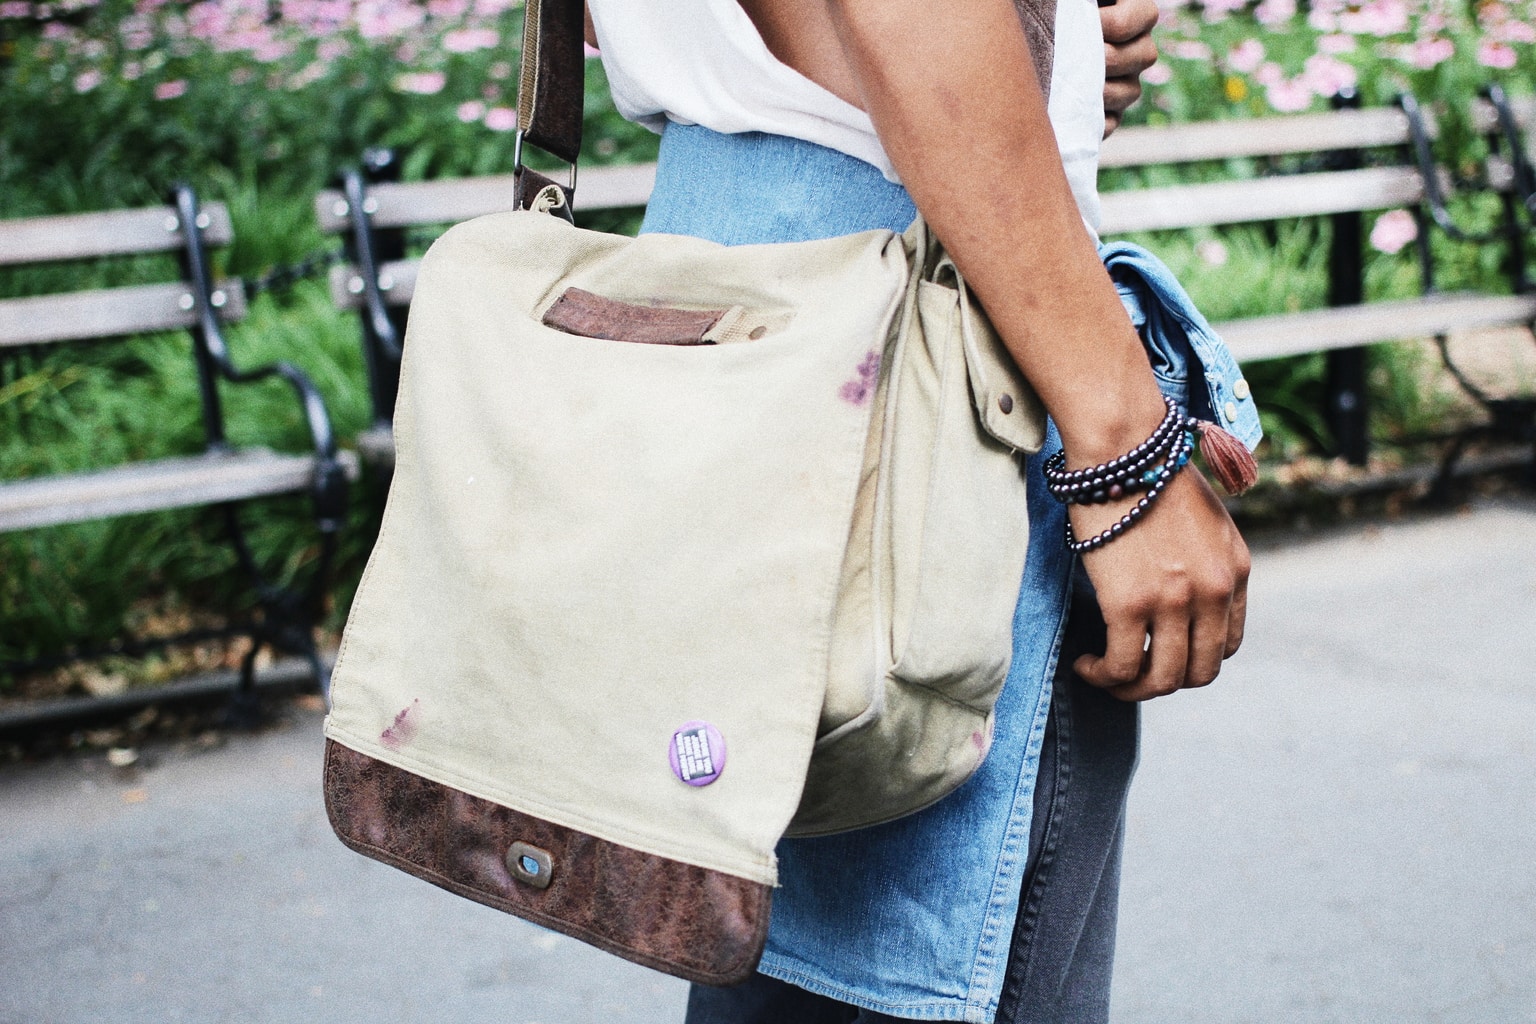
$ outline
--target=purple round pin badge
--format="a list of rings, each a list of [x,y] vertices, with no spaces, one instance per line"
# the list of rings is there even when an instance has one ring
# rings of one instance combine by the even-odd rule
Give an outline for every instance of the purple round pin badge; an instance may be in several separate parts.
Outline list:
[[[705,786],[715,781],[723,771],[726,759],[726,746],[722,735],[714,725],[701,721],[693,721],[685,724],[673,734],[670,745],[669,758],[672,770],[678,779],[691,786]]]

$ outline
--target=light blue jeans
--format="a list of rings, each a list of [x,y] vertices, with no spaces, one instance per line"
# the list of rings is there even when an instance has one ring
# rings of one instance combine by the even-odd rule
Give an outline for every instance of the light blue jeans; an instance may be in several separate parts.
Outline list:
[[[901,1019],[991,1021],[1001,1004],[1033,1021],[1106,1020],[1123,799],[1135,759],[1135,710],[1055,674],[1066,623],[1073,563],[1063,544],[1064,512],[1042,486],[1039,456],[1028,459],[1030,550],[1015,617],[1013,666],[997,707],[996,740],[981,770],[956,793],[921,813],[878,827],[825,838],[782,841],[779,850],[781,887],[775,892],[768,946],[756,980],[731,990],[694,989],[689,1024]],[[804,141],[762,134],[722,135],[700,127],[670,125],[664,135],[655,191],[641,231],[694,235],[730,245],[808,240],[874,229],[904,230],[917,214],[908,193],[862,161]],[[1053,685],[1058,689],[1046,778],[1036,791]],[[1081,754],[1083,736],[1108,743],[1099,754]],[[1071,714],[1081,706],[1104,721],[1084,725]]]

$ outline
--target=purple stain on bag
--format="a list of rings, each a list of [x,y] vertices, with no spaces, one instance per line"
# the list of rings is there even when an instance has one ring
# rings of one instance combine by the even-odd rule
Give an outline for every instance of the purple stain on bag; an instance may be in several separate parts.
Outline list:
[[[715,781],[723,771],[726,759],[726,749],[723,737],[716,727],[707,722],[692,721],[685,724],[673,734],[669,749],[669,759],[672,770],[678,779],[691,786],[705,786]]]
[[[867,402],[875,391],[880,365],[880,354],[876,351],[871,349],[856,369],[857,376],[843,384],[839,391],[839,397],[856,406],[861,406]]]
[[[398,713],[390,726],[383,730],[379,740],[390,749],[398,749],[413,739],[417,729],[417,723],[413,714],[419,705],[419,699],[414,699],[411,704]]]

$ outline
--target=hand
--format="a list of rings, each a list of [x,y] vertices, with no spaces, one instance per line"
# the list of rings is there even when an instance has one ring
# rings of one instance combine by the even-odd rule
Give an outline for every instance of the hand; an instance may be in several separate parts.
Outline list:
[[[1118,0],[1113,5],[1099,8],[1105,45],[1106,79],[1104,94],[1105,122],[1104,137],[1108,136],[1120,125],[1124,112],[1141,97],[1140,75],[1157,62],[1158,51],[1150,33],[1158,20],[1157,0]]]
[[[1095,587],[1107,627],[1106,653],[1079,657],[1073,667],[1084,680],[1125,701],[1140,701],[1213,682],[1224,659],[1236,652],[1243,636],[1251,561],[1248,550],[1226,510],[1195,467],[1189,466],[1169,483],[1167,489],[1136,525],[1108,544],[1083,556],[1084,566]],[[1074,530],[1080,538],[1097,534],[1125,512],[1121,506],[1071,506]]]

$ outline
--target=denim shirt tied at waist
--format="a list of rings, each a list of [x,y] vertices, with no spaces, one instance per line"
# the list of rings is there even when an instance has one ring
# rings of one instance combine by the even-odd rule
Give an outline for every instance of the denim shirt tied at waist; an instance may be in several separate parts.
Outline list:
[[[1058,445],[1054,430],[1044,452],[1027,460],[1031,530],[1029,554],[1015,617],[1015,648],[1009,678],[998,704],[994,744],[979,772],[953,795],[914,815],[871,829],[814,839],[786,840],[779,845],[781,887],[776,893],[762,972],[819,993],[903,1018],[990,1022],[997,1011],[1025,867],[1036,776],[1070,588],[1072,561],[1061,542],[1064,508],[1048,496],[1040,476],[1041,459]],[[1146,347],[1161,389],[1193,415],[1218,423],[1252,449],[1262,436],[1256,405],[1234,358],[1163,262],[1145,249],[1128,242],[1102,244],[1099,252]]]

